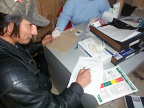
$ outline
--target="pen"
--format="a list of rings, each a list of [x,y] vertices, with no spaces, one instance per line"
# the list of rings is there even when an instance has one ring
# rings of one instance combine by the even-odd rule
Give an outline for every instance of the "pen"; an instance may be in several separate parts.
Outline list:
[[[88,67],[84,66],[83,68],[84,70],[89,69]]]
[[[83,67],[84,70],[86,70],[86,67]]]

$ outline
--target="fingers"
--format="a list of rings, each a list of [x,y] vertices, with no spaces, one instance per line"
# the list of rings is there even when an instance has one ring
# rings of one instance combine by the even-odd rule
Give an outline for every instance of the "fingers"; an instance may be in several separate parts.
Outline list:
[[[90,74],[90,69],[89,68],[87,69],[80,69],[80,72],[78,73],[82,74],[82,73],[86,74]]]
[[[91,80],[90,69],[80,69],[79,74],[78,72],[78,76],[76,82],[78,83],[84,88],[91,83]]]
[[[98,18],[99,17],[94,17],[96,18],[92,18],[89,22],[88,24],[90,27],[91,23],[94,23]]]
[[[52,42],[53,40],[53,39],[52,35],[46,35],[42,41],[43,46],[44,48],[47,44]]]
[[[52,37],[55,38],[56,38],[61,35],[62,31],[59,29],[57,29],[52,32]]]

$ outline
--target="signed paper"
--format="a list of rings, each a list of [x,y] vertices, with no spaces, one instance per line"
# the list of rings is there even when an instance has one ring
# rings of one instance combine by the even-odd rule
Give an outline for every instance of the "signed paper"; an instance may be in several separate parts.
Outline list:
[[[102,83],[103,73],[103,65],[101,60],[95,58],[89,57],[80,57],[72,73],[68,86],[69,87],[71,83],[76,81],[77,76],[81,68],[82,70],[85,66],[85,68],[90,68],[91,70],[90,72],[92,81],[88,86],[84,88],[84,93],[90,94],[94,96],[97,96],[98,92],[99,92],[101,83]]]

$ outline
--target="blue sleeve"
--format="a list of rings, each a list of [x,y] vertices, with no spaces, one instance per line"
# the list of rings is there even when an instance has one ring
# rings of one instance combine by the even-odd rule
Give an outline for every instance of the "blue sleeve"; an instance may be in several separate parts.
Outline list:
[[[58,19],[57,24],[55,29],[61,29],[62,31],[63,33],[63,31],[67,25],[70,20],[71,20],[73,25],[75,26],[82,23],[87,22],[92,18],[96,17],[96,16],[100,18],[102,18],[102,16],[104,12],[109,10],[110,6],[108,0],[95,0],[91,1],[87,0],[67,0],[67,1],[64,6],[63,9],[62,13],[61,13],[59,18]],[[89,11],[92,10],[93,10],[93,12]]]
[[[75,0],[67,0],[67,1],[64,6],[63,9],[63,10],[60,15],[57,22],[55,30],[56,29],[61,29],[62,31],[63,33],[63,31],[67,25],[69,21],[70,21],[72,16],[73,16],[74,7],[75,3]]]

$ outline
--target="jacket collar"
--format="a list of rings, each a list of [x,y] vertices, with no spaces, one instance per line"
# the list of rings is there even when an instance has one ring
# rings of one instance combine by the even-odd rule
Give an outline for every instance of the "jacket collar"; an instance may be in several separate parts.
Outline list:
[[[36,67],[35,61],[33,60],[28,52],[29,51],[24,50],[19,43],[18,45],[17,43],[18,47],[18,48],[4,40],[0,38],[0,54],[5,54],[10,56],[16,59],[18,59],[22,64],[23,62],[23,64],[28,70],[29,71],[33,73],[33,74],[37,74],[39,71]]]
[[[18,48],[10,43],[0,38],[0,49],[4,49],[2,50],[0,50],[0,53],[4,53],[9,52],[9,53],[14,55],[18,57],[22,60],[26,62],[27,63],[29,63],[30,59],[31,61],[32,59],[28,52],[22,48],[20,44],[17,44]],[[23,53],[22,51],[23,49]]]

